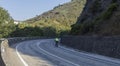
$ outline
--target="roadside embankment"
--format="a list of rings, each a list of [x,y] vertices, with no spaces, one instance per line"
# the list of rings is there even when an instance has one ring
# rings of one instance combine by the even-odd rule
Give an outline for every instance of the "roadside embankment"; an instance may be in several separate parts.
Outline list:
[[[84,51],[98,54],[107,56],[116,58],[120,58],[120,35],[119,37],[117,36],[108,36],[104,37],[100,36],[65,36],[61,38],[61,43],[66,46],[76,49]]]

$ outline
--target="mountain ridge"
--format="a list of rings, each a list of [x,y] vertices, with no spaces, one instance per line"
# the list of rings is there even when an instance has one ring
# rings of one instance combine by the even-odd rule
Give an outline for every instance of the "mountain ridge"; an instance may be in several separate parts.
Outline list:
[[[46,20],[49,19],[47,20],[52,19],[56,20],[56,22],[64,23],[62,22],[67,23],[68,22],[68,25],[70,22],[70,25],[69,26],[74,23],[75,23],[77,18],[80,14],[81,13],[85,3],[85,0],[80,0],[82,1],[78,0],[72,0],[71,2],[65,3],[65,4],[54,7],[53,10],[51,10],[42,14],[43,15],[38,15],[35,17],[27,20],[24,22],[28,22],[29,23],[30,22],[31,23],[44,20],[44,22],[46,18]],[[65,21],[63,20],[67,20],[68,18],[68,21]],[[73,20],[71,19],[74,18]]]

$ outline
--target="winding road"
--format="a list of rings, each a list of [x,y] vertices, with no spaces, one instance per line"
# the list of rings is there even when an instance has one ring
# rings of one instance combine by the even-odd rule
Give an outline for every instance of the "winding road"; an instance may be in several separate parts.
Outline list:
[[[14,59],[14,61],[11,61],[11,65],[9,66],[120,66],[120,60],[118,59],[111,58],[103,56],[98,55],[96,54],[92,54],[84,52],[79,52],[74,50],[70,48],[67,48],[63,46],[59,46],[58,48],[54,46],[54,42],[53,39],[41,39],[37,40],[34,40],[21,42],[14,45],[13,45],[9,56],[13,56],[9,58]],[[15,58],[12,58],[13,57]]]

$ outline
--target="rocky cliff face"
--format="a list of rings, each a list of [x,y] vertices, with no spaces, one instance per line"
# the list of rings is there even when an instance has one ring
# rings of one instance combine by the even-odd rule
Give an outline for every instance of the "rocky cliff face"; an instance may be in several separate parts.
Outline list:
[[[86,22],[94,19],[95,17],[100,15],[103,11],[107,9],[107,8],[110,4],[112,0],[87,0],[87,2],[82,14],[81,15],[78,19],[77,23],[84,22]]]
[[[86,6],[85,6],[83,11],[81,15],[78,17],[77,22],[76,24],[72,25],[72,27],[71,34],[78,35],[120,35],[120,26],[119,28],[120,24],[120,0],[87,0]]]

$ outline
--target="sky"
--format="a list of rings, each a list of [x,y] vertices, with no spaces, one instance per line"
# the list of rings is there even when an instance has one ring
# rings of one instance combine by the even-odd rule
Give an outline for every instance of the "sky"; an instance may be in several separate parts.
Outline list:
[[[54,8],[54,7],[59,5],[60,4],[67,3],[65,2],[69,2],[72,0],[0,0],[0,6],[7,10],[10,14],[14,20],[18,20],[22,21],[36,16],[37,15],[39,15]]]

